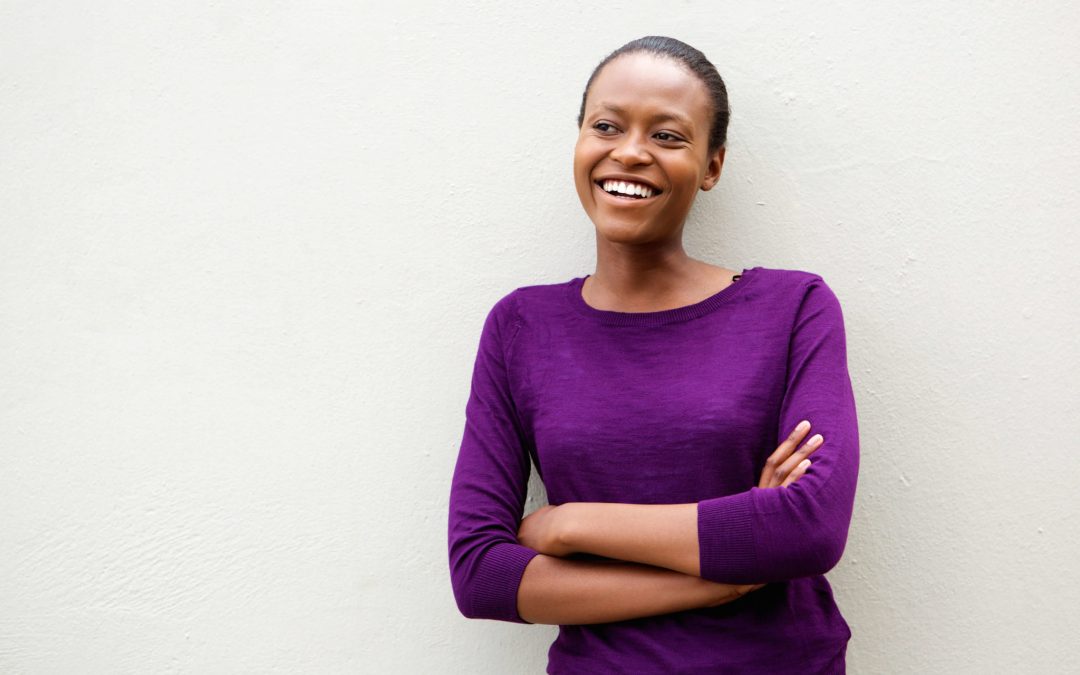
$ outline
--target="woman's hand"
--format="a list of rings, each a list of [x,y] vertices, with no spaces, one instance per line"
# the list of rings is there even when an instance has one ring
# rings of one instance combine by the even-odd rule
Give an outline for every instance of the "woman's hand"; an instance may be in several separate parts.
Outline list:
[[[753,591],[760,589],[766,585],[765,583],[755,584],[735,585],[714,583],[717,594],[713,602],[708,605],[710,607],[716,607],[736,600]]]
[[[574,552],[562,540],[557,506],[545,505],[525,517],[521,522],[517,537],[520,544],[544,554],[560,557],[566,556]]]
[[[792,433],[768,458],[759,481],[758,488],[786,487],[798,480],[810,465],[810,460],[806,458],[818,449],[823,441],[823,436],[817,434],[796,450],[798,444],[810,430],[810,422],[803,420]]]
[[[798,445],[810,430],[810,422],[804,421],[799,424],[788,438],[780,444],[767,460],[759,482],[758,488],[787,487],[798,480],[810,465],[809,455],[818,449],[823,441],[823,437],[818,433],[799,448]],[[765,586],[765,584],[734,585],[718,584],[717,589],[719,595],[713,607],[729,603]]]

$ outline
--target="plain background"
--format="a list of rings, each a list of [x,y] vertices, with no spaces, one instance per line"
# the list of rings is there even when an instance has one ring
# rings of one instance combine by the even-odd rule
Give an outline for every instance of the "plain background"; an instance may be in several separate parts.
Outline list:
[[[1078,215],[1080,76],[1076,67],[1080,10],[1075,2],[684,2],[596,3],[42,2],[0,3],[0,671],[7,673],[392,673],[541,673],[555,628],[463,619],[447,579],[446,506],[480,327],[491,304],[518,285],[561,282],[594,271],[594,232],[574,193],[570,164],[582,86],[605,53],[642,34],[671,34],[704,50],[728,82],[733,110],[727,163],[718,189],[701,195],[685,231],[689,254],[725,266],[805,269],[822,275],[842,301],[860,422],[862,470],[846,556],[829,577],[851,627],[850,673],[1072,673],[1080,653],[1078,398]],[[529,511],[544,498],[534,481]]]

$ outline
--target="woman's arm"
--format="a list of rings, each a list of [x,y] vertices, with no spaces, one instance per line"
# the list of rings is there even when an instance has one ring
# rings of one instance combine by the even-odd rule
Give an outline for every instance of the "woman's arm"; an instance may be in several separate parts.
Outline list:
[[[525,623],[516,610],[516,594],[524,569],[537,552],[519,543],[515,536],[524,506],[530,469],[530,457],[522,440],[523,432],[513,399],[510,383],[510,364],[506,359],[506,347],[511,344],[518,327],[514,296],[512,292],[495,303],[485,319],[475,360],[463,434],[450,488],[448,516],[448,549],[451,586],[458,607],[464,617]]]
[[[524,519],[517,535],[520,542],[548,555],[563,556],[579,552],[589,553],[623,561],[631,561],[675,571],[688,575],[700,576],[700,558],[696,503],[660,505],[594,502],[573,502],[555,506],[541,507]],[[817,434],[799,448],[800,443],[809,431],[811,425],[804,420],[768,458],[759,482],[758,488],[787,487],[799,479],[809,465],[808,457],[819,447],[822,438]]]
[[[545,514],[539,509],[524,519],[518,537],[523,544],[548,555],[563,556],[575,553],[589,553],[614,559],[659,567],[700,578],[700,558],[696,518],[697,503],[657,505],[595,502],[571,502],[553,507]],[[543,525],[532,521],[544,518],[550,519],[545,537],[540,538],[534,531]]]
[[[613,622],[719,605],[736,600],[761,585],[732,585],[717,583],[681,573],[640,564],[615,561],[592,561],[570,560],[541,554],[536,556],[527,564],[518,591],[518,612],[521,618],[531,623],[572,625]]]

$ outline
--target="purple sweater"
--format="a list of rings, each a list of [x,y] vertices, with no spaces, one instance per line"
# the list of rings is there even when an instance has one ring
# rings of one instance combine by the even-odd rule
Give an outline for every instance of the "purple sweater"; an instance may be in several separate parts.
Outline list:
[[[856,409],[847,365],[844,323],[839,300],[819,275],[802,271],[753,267],[728,287],[698,303],[669,310],[633,313],[598,310],[586,304],[581,294],[584,276],[562,283],[520,287],[501,298],[486,316],[475,361],[463,436],[450,490],[448,535],[451,582],[458,607],[465,617],[526,623],[517,612],[516,595],[524,569],[537,552],[516,542],[532,460],[553,505],[577,501],[647,504],[697,503],[701,577],[724,583],[769,583],[739,600],[720,606],[603,624],[563,625],[549,650],[548,673],[711,673],[842,673],[849,632],[824,574],[836,565],[844,550],[857,482],[859,449]],[[802,478],[789,488],[756,488],[766,458],[803,418],[825,439]]]

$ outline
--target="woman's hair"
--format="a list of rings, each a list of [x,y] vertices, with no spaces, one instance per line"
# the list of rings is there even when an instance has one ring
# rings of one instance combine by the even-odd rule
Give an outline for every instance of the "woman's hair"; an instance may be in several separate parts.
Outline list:
[[[629,42],[606,56],[596,67],[590,76],[583,93],[578,119],[579,129],[583,123],[586,99],[593,82],[603,67],[616,58],[626,54],[644,52],[672,59],[682,64],[703,82],[711,99],[713,117],[710,132],[708,149],[710,153],[724,146],[730,114],[730,110],[725,84],[717,70],[701,51],[676,39],[662,36],[647,36]]]

